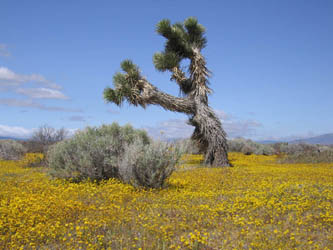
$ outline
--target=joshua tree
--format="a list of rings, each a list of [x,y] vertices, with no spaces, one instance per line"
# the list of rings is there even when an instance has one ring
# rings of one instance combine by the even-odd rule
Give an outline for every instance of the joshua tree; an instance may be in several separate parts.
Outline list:
[[[163,72],[168,70],[172,73],[171,80],[177,83],[184,97],[175,97],[159,90],[141,75],[139,68],[129,60],[126,60],[121,63],[121,67],[124,73],[116,73],[113,78],[114,85],[114,89],[108,87],[104,91],[104,99],[109,102],[112,102],[119,106],[125,101],[132,105],[145,107],[150,104],[159,105],[167,110],[184,113],[189,116],[189,124],[195,127],[192,138],[198,145],[202,153],[205,153],[205,164],[216,166],[230,166],[227,155],[227,151],[226,134],[223,129],[220,121],[212,110],[208,105],[208,94],[212,93],[208,85],[208,78],[210,73],[206,66],[206,61],[200,51],[206,46],[205,29],[195,18],[190,17],[182,23],[176,23],[171,25],[169,20],[165,19],[161,21],[157,24],[157,32],[161,35],[166,38],[165,51],[156,53],[153,58],[156,69]],[[184,59],[189,59],[188,73],[185,72],[180,63]]]

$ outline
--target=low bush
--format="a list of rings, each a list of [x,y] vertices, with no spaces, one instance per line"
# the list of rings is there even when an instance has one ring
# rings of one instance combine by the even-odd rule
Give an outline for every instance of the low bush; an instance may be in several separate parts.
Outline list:
[[[280,159],[280,163],[329,163],[333,162],[333,148],[331,147],[319,145],[297,144],[295,145],[287,145],[290,147],[284,146],[287,148],[286,152],[281,152],[285,155],[284,157]]]
[[[26,150],[24,146],[22,146],[22,144],[16,141],[12,140],[0,140],[0,159],[5,160],[18,160],[25,154]]]
[[[70,179],[74,181],[80,181],[86,179],[99,180],[113,178],[117,178],[136,186],[153,187],[162,187],[165,180],[172,172],[176,163],[180,156],[180,150],[167,144],[160,142],[152,142],[145,131],[141,130],[137,130],[128,125],[121,127],[116,122],[111,125],[104,125],[99,128],[93,128],[89,127],[84,130],[77,133],[70,139],[58,143],[50,148],[48,155],[48,165],[50,169],[50,174],[55,177]]]
[[[275,152],[274,148],[270,145],[263,144],[257,143],[251,140],[242,138],[237,138],[232,140],[228,140],[228,147],[230,152],[241,152],[246,155],[256,154],[257,155],[271,155],[275,154]]]
[[[141,186],[149,188],[161,188],[167,178],[171,175],[175,168],[175,167],[181,156],[181,149],[163,142],[154,142],[144,145],[141,140],[137,140],[133,143],[127,145],[119,165],[120,175],[124,182],[129,183],[135,186]]]
[[[48,152],[48,165],[51,170],[51,175],[62,178],[71,178],[76,181],[89,178],[95,180],[99,180],[118,177],[118,157],[123,154],[125,145],[132,143],[135,139],[139,139],[145,144],[149,143],[149,139],[144,131],[135,130],[129,125],[122,127],[115,123],[109,126],[105,125],[99,128],[87,127],[85,130],[77,132],[72,138],[58,143],[52,146]]]
[[[314,145],[302,143],[297,144],[283,143],[277,143],[273,145],[273,146],[277,154],[281,154],[290,155],[299,154],[305,152],[315,152],[319,151],[325,147],[325,146],[318,145]]]

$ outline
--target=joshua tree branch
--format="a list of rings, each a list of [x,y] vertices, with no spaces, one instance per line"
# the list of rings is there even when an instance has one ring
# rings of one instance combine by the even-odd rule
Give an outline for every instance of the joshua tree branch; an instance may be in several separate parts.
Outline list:
[[[195,110],[195,104],[193,100],[186,98],[181,98],[175,97],[166,93],[162,92],[146,80],[141,78],[140,85],[142,89],[140,96],[138,96],[138,103],[142,106],[149,104],[161,105],[164,109],[188,114],[194,114]]]
[[[178,84],[178,85],[182,86],[181,85],[186,81],[190,79],[186,78],[185,73],[181,70],[179,66],[172,68],[172,73],[171,80],[175,80]]]
[[[180,98],[170,95],[159,90],[147,80],[138,74],[137,77],[132,77],[128,74],[123,74],[118,78],[124,80],[117,85],[115,89],[110,88],[106,88],[104,92],[104,96],[107,101],[113,102],[120,106],[124,100],[131,104],[136,106],[139,105],[145,108],[148,104],[158,105],[162,106],[164,109],[177,112],[189,114],[193,115],[195,112],[195,104],[194,100],[187,97]],[[131,87],[127,88],[129,84]]]
[[[171,80],[176,81],[180,88],[180,91],[186,95],[193,89],[193,87],[191,79],[187,78],[185,74],[180,68],[179,66],[175,66],[177,67],[173,67],[171,71],[172,71],[172,75],[170,79]]]

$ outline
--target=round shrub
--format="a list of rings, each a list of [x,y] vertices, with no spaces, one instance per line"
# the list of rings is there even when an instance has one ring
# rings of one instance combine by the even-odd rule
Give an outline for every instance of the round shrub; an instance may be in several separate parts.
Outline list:
[[[127,145],[120,163],[119,168],[121,177],[125,182],[130,183],[135,186],[141,186],[149,188],[161,188],[167,178],[171,175],[175,168],[175,167],[181,156],[181,150],[176,146],[161,142],[154,142],[144,145],[141,140],[137,140],[133,143]]]
[[[24,146],[22,146],[22,144],[13,140],[0,140],[0,159],[5,160],[18,160],[25,154],[26,150]]]
[[[272,146],[263,144],[255,143],[255,147],[254,154],[259,155],[271,155],[275,154],[275,151],[273,147]]]
[[[108,125],[104,125],[100,128],[88,127],[84,130],[76,133],[72,138],[58,143],[52,146],[48,152],[48,165],[50,169],[50,175],[61,178],[71,178],[76,181],[78,181],[89,178],[93,180],[99,180],[111,178],[119,178],[119,171],[118,164],[120,159],[124,152],[125,146],[132,143],[136,140],[140,140],[144,146],[145,145],[151,142],[145,131],[135,129],[129,125],[122,127],[115,123]]]
[[[227,142],[228,144],[228,148],[230,152],[242,152],[242,148],[246,145],[246,140],[242,138],[236,138],[232,140],[228,140]]]

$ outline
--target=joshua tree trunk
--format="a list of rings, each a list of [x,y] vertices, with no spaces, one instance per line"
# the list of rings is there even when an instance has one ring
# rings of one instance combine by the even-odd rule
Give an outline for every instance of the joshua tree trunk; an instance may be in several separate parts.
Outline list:
[[[191,74],[191,82],[194,87],[188,95],[194,99],[196,109],[194,114],[191,118],[189,122],[191,125],[195,126],[195,130],[192,136],[192,140],[197,141],[201,152],[205,154],[205,164],[217,166],[230,166],[227,154],[228,147],[227,146],[226,134],[222,127],[220,120],[208,105],[208,99],[207,94],[212,91],[207,86],[207,79],[209,72],[206,67],[206,63],[198,48],[192,48],[193,54],[191,58],[190,70]]]
[[[209,165],[218,166],[230,166],[229,163],[227,153],[226,134],[222,128],[220,120],[216,117],[213,111],[206,105],[202,103],[200,103],[195,106],[197,107],[196,112],[190,120],[189,123],[196,127],[191,138],[192,140],[196,141],[199,146],[200,152],[205,154],[204,163]]]
[[[195,127],[192,139],[197,142],[201,152],[205,154],[205,163],[209,165],[218,166],[230,166],[227,155],[227,147],[226,134],[223,129],[220,121],[208,104],[208,94],[212,92],[208,86],[209,69],[207,69],[205,60],[201,53],[201,49],[205,47],[206,41],[204,34],[204,29],[202,25],[198,24],[196,18],[188,18],[183,24],[177,23],[171,26],[169,20],[162,20],[157,26],[158,33],[167,38],[167,42],[165,46],[165,51],[154,55],[154,60],[155,66],[158,70],[163,71],[169,70],[172,74],[171,79],[179,85],[181,93],[183,93],[184,97],[175,97],[167,94],[160,91],[143,77],[140,72],[138,67],[127,59],[120,65],[125,73],[117,73],[114,77],[114,81],[115,89],[106,88],[104,92],[104,98],[108,101],[120,105],[125,100],[136,106],[139,105],[145,108],[148,104],[159,105],[168,110],[184,113],[190,117],[189,124]],[[190,59],[190,64],[188,68],[189,73],[189,77],[183,72],[180,66],[180,61],[184,59]]]

